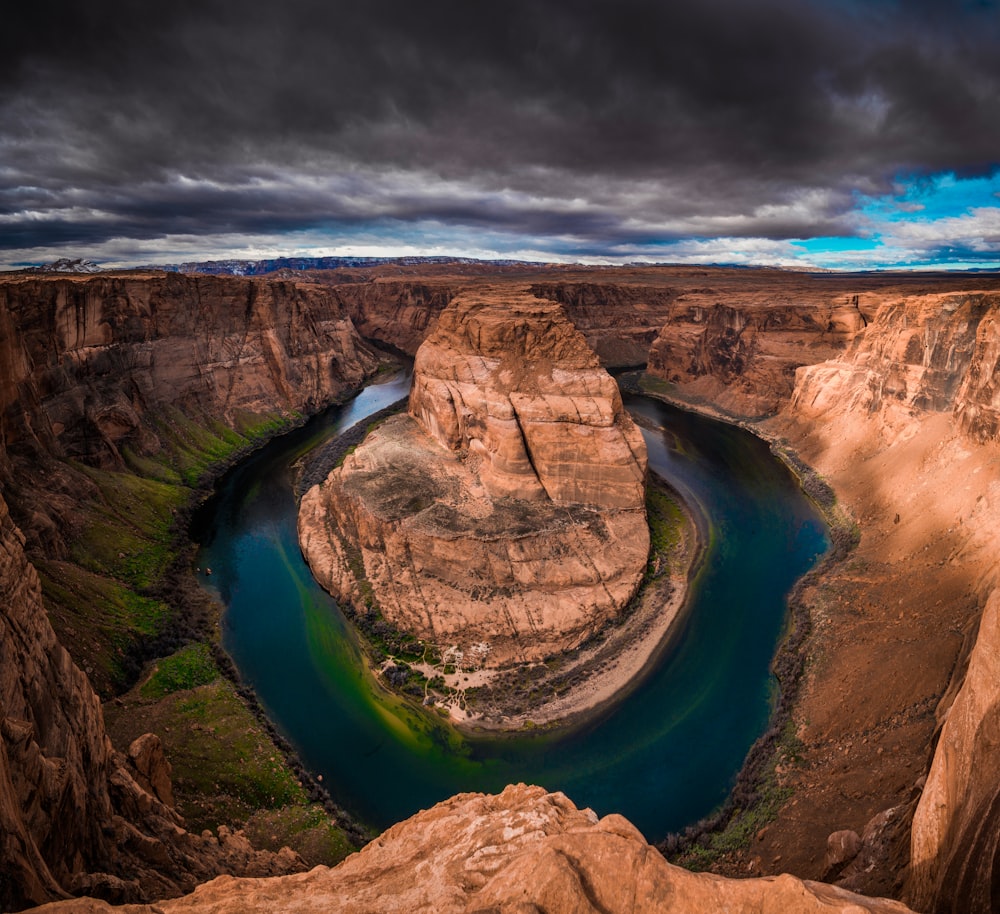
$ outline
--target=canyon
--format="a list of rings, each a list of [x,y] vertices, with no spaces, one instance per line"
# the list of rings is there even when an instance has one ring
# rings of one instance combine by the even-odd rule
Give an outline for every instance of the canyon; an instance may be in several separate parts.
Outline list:
[[[192,490],[208,466],[353,390],[378,368],[381,350],[414,353],[452,300],[488,286],[557,302],[608,368],[647,364],[651,391],[750,425],[791,462],[802,461],[827,479],[860,537],[854,552],[807,583],[800,595],[812,624],[790,720],[799,746],[795,759],[776,772],[783,798],[772,819],[714,864],[721,873],[764,877],[735,882],[676,871],[614,816],[597,822],[564,800],[517,787],[494,798],[460,797],[392,830],[339,868],[249,882],[227,876],[160,908],[234,910],[252,895],[302,911],[353,892],[364,906],[363,882],[408,861],[412,872],[427,872],[426,848],[454,845],[456,861],[498,859],[475,876],[440,876],[416,884],[451,892],[449,910],[558,910],[546,887],[572,905],[612,871],[620,888],[647,886],[648,894],[596,901],[608,910],[648,909],[661,898],[695,910],[727,903],[735,910],[808,910],[813,902],[846,910],[904,910],[896,903],[863,900],[844,889],[898,897],[918,911],[991,911],[998,831],[995,821],[996,676],[997,434],[998,283],[992,276],[804,275],[771,271],[656,268],[451,269],[441,264],[241,279],[142,273],[72,277],[4,276],[0,282],[0,334],[3,519],[0,807],[4,829],[0,907],[15,909],[70,895],[99,894],[114,902],[146,902],[184,892],[217,872],[254,877],[303,867],[292,853],[259,852],[227,828],[209,836],[186,833],[171,806],[155,743],[112,747],[95,690],[108,699],[129,685],[109,662],[121,645],[78,635],[82,612],[108,612],[108,600],[89,601],[98,571],[78,549],[97,513],[113,508],[106,479],[164,482],[166,465],[186,466]],[[524,816],[535,826],[528,853],[514,840]],[[64,901],[74,910],[104,910],[105,901]],[[119,564],[115,587],[139,587]],[[197,438],[201,427],[212,429],[225,448]],[[460,824],[470,829],[466,845],[454,838]],[[845,889],[815,885],[822,878],[839,881]],[[403,894],[400,909],[420,909]]]

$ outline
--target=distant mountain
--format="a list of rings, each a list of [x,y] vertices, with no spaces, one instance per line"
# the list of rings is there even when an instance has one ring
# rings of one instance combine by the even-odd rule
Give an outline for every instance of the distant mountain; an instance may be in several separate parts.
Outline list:
[[[61,258],[47,264],[28,268],[26,272],[50,273],[54,272],[61,273],[70,273],[93,274],[103,272],[103,268],[95,262],[80,258],[75,259]]]
[[[427,264],[485,264],[507,266],[528,265],[532,262],[516,260],[486,260],[470,258],[440,256],[418,257],[331,257],[283,257],[260,260],[228,260],[193,262],[169,265],[157,265],[152,268],[174,272],[251,276],[269,273],[284,269],[296,271],[370,267],[388,265],[417,266]]]

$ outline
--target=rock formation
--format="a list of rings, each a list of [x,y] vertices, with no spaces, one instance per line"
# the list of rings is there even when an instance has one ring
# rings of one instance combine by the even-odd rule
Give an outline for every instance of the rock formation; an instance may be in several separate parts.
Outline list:
[[[795,722],[802,760],[777,774],[793,797],[738,860],[738,871],[820,873],[830,865],[854,886],[900,893],[921,911],[992,910],[997,866],[997,680],[1000,519],[997,282],[988,276],[829,276],[694,269],[580,270],[512,275],[509,288],[559,301],[606,364],[632,363],[656,331],[650,366],[681,395],[746,417],[781,412],[761,428],[785,441],[828,478],[861,527],[862,543],[849,561],[804,594],[813,615],[813,649]],[[186,835],[170,808],[166,765],[152,736],[118,754],[108,744],[95,694],[48,626],[29,554],[59,554],[72,532],[73,506],[88,482],[64,457],[107,467],[156,450],[175,421],[237,424],[243,412],[307,412],[352,389],[375,363],[362,335],[412,353],[458,291],[484,287],[484,276],[376,277],[358,270],[356,277],[291,281],[128,274],[5,277],[0,285],[0,470],[6,505],[0,502],[0,910],[84,891],[124,900],[172,895],[222,871],[263,875],[296,863],[255,854],[241,837],[221,828],[217,839]],[[187,898],[157,903],[157,910],[345,909],[398,890],[401,909],[511,910],[613,907],[643,879],[650,892],[671,891],[682,909],[776,910],[902,910],[789,877],[730,882],[668,868],[621,820],[574,812],[567,801],[516,789],[498,799],[459,797],[393,830],[345,866],[275,881],[219,879]],[[460,376],[443,373],[432,380],[454,398],[447,408],[428,384],[418,401],[442,437],[421,445],[453,464],[487,462],[494,492],[526,482],[534,497],[496,521],[509,524],[547,503],[544,473],[528,473],[527,451],[509,450],[496,414],[471,423],[462,411]],[[488,534],[475,539],[480,564],[533,573],[530,537],[518,535],[517,570]],[[432,478],[448,494],[469,485],[472,505],[508,506],[478,478]],[[416,457],[405,445],[420,426],[413,417],[382,465],[360,453],[358,475]],[[448,551],[464,532],[454,515],[441,510],[430,519],[459,526],[440,541]],[[433,888],[400,864],[407,859],[442,875]],[[566,526],[598,509],[574,503],[561,509]],[[411,552],[425,569],[441,559],[427,544]],[[108,910],[103,901],[73,900],[69,910]],[[472,374],[487,358],[471,354],[457,366]],[[835,863],[827,860],[827,835],[839,833]],[[876,854],[867,836],[880,828],[886,843]],[[569,555],[603,560],[608,546]],[[586,491],[587,474],[576,470],[572,491]]]
[[[6,276],[0,286],[0,478],[5,490],[0,506],[0,909],[7,910],[72,893],[131,900],[177,894],[222,871],[264,875],[301,867],[294,855],[259,854],[239,835],[224,833],[212,838],[188,835],[173,808],[168,766],[155,735],[133,743],[128,756],[113,749],[105,730],[98,697],[52,630],[30,555],[46,560],[62,558],[72,543],[81,501],[94,495],[94,486],[80,465],[125,469],[127,459],[162,453],[163,439],[185,425],[233,428],[254,417],[289,417],[314,410],[356,387],[377,361],[332,297],[287,283],[159,275],[102,275],[94,277]]]
[[[0,467],[1,477],[18,485],[18,500],[10,506],[30,542],[42,542],[49,557],[63,549],[61,530],[72,529],[72,504],[59,511],[66,499],[32,496],[38,488],[49,494],[60,486],[34,478],[39,466],[68,458],[99,466],[122,466],[126,456],[152,455],[162,450],[164,434],[183,422],[209,427],[218,422],[233,428],[252,416],[309,413],[352,390],[375,369],[377,361],[345,313],[330,294],[287,282],[168,274],[104,274],[93,277],[10,278],[0,284],[0,441],[13,466]],[[87,485],[77,479],[65,488]]]
[[[997,659],[1000,648],[1000,595],[996,561],[1000,550],[1000,518],[995,509],[1000,486],[996,477],[997,437],[995,375],[1000,334],[1000,296],[993,292],[887,297],[842,358],[800,369],[790,411],[812,442],[813,460],[835,480],[854,477],[843,489],[868,488],[871,500],[890,522],[870,525],[880,556],[909,589],[898,604],[914,669],[895,664],[893,676],[912,678],[905,695],[916,703],[928,694],[939,727],[933,759],[912,818],[906,898],[918,910],[987,912],[996,910],[995,874],[1000,866],[1000,822],[995,811],[1000,793],[992,773],[1000,762],[996,749],[1000,712]],[[951,601],[938,600],[921,619],[917,582],[940,587],[953,578]],[[972,653],[963,663],[963,633]],[[928,737],[935,728],[935,716],[928,714]]]
[[[626,819],[613,813],[600,819],[592,810],[579,810],[563,795],[546,793],[542,788],[514,785],[495,796],[464,793],[400,823],[333,870],[319,866],[309,873],[269,880],[221,878],[198,888],[192,895],[151,906],[129,906],[126,914],[178,914],[210,911],[214,914],[249,914],[282,911],[366,914],[371,911],[422,914],[470,914],[474,912],[571,914],[660,914],[664,912],[750,914],[906,914],[910,910],[898,902],[862,897],[837,888],[788,876],[731,881],[670,866]],[[47,905],[45,914],[110,914],[117,909],[98,902]]]
[[[105,731],[100,704],[86,677],[56,639],[43,607],[37,575],[23,553],[23,538],[0,499],[0,909],[8,911],[77,893],[127,901],[177,894],[222,871],[266,876],[302,868],[290,851],[279,855],[256,851],[240,836],[200,837],[186,833],[170,804],[170,784],[158,739],[151,734],[135,742],[131,759],[114,751]]]
[[[418,352],[408,415],[388,420],[321,485],[305,493],[300,510],[300,541],[317,578],[336,595],[362,602],[361,569],[382,615],[394,625],[440,647],[474,651],[485,666],[538,659],[575,646],[616,615],[635,592],[647,558],[648,540],[644,508],[645,448],[641,435],[624,411],[616,385],[557,304],[504,292],[471,294],[454,299]]]

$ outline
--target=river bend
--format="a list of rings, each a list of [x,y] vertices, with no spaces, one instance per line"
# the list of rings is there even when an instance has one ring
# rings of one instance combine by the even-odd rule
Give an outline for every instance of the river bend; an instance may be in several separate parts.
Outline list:
[[[401,376],[367,388],[348,405],[333,408],[298,430],[273,441],[228,473],[197,518],[191,533],[201,545],[197,564],[214,572],[201,580],[224,603],[223,643],[267,713],[339,803],[363,821],[381,829],[460,791],[498,791],[509,782],[524,781],[566,792],[578,805],[625,815],[653,841],[706,815],[726,798],[750,745],[766,729],[775,685],[768,669],[785,622],[787,593],[827,547],[826,527],[791,475],[762,442],[745,431],[644,397],[626,396],[626,407],[642,420],[651,469],[667,479],[709,518],[711,531],[702,569],[689,591],[690,607],[656,666],[635,690],[598,718],[571,731],[474,739],[384,693],[365,669],[354,632],[331,597],[314,582],[297,546],[293,464],[308,450],[405,395],[410,377]]]

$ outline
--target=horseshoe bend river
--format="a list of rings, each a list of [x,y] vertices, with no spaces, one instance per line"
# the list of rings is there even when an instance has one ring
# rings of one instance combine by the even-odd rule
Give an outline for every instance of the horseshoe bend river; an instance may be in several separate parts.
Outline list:
[[[689,605],[653,667],[623,699],[574,729],[474,738],[384,692],[366,669],[355,634],[332,598],[315,583],[297,545],[293,463],[313,447],[406,395],[411,379],[402,375],[366,388],[354,400],[269,443],[225,475],[194,521],[191,536],[201,544],[196,564],[213,572],[199,578],[224,604],[222,643],[270,718],[340,805],[370,826],[385,827],[460,791],[497,791],[510,782],[524,781],[563,791],[579,806],[626,815],[651,842],[702,818],[726,799],[751,744],[766,728],[776,688],[769,667],[787,618],[786,595],[828,545],[826,526],[785,466],[771,454],[766,443],[741,429],[639,396],[625,396],[626,407],[643,422],[651,469],[665,478],[708,518],[711,531],[700,570],[688,589]]]

